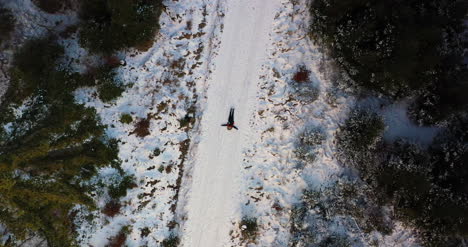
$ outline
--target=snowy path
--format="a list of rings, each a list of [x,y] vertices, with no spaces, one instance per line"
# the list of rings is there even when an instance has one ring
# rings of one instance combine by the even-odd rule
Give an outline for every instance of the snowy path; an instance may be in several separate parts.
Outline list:
[[[240,201],[239,192],[243,145],[250,136],[249,118],[256,103],[256,94],[260,68],[266,56],[269,42],[269,35],[273,27],[273,20],[279,5],[279,0],[229,0],[226,7],[227,11],[224,21],[225,25],[221,40],[219,54],[215,59],[215,67],[207,94],[207,104],[202,116],[200,140],[193,172],[193,181],[187,207],[188,218],[185,224],[182,246],[189,247],[216,247],[228,245],[230,239],[229,232],[232,227],[232,222],[240,217]],[[230,107],[235,107],[235,121],[240,131],[233,130],[229,131],[219,125],[226,122],[228,113]]]

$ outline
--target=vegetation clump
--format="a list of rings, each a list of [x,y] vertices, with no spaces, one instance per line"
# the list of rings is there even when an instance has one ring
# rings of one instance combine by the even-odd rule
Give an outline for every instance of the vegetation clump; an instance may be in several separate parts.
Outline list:
[[[251,242],[255,240],[258,234],[258,225],[257,220],[256,218],[248,217],[243,217],[241,221],[239,226],[241,231],[242,241]]]
[[[120,118],[120,122],[124,124],[129,124],[134,121],[133,120],[133,119],[131,115],[129,114],[122,114]]]
[[[148,114],[147,118],[141,119],[135,124],[135,129],[129,134],[134,134],[139,137],[142,138],[151,134],[149,129],[150,125],[151,116],[149,115]]]
[[[468,88],[466,59],[464,51],[466,44],[464,35],[467,4],[461,0],[398,1],[394,0],[358,1],[316,0],[310,6],[311,22],[310,35],[314,41],[325,47],[339,68],[350,78],[349,85],[363,92],[383,95],[392,100],[408,97],[413,101],[408,113],[418,124],[447,126],[427,148],[403,139],[386,143],[382,138],[384,127],[381,117],[376,114],[355,110],[337,134],[338,158],[342,163],[358,170],[361,178],[371,190],[369,194],[378,204],[392,206],[396,218],[406,224],[417,228],[423,244],[430,246],[459,246],[468,235],[467,203],[468,199],[468,186],[465,178],[468,173],[466,133],[467,129],[466,112],[468,99],[465,95]]]
[[[128,226],[123,226],[117,235],[113,236],[109,241],[109,243],[105,246],[108,247],[120,247],[125,246],[125,243],[127,239],[127,235],[131,233],[131,227],[127,225]]]
[[[135,188],[137,186],[134,181],[135,179],[133,176],[127,175],[123,177],[123,178],[117,185],[113,185],[109,187],[109,194],[111,198],[116,199],[123,197],[127,195],[127,190],[133,188]]]
[[[304,66],[300,66],[293,76],[293,80],[298,83],[302,83],[309,82],[310,71]]]
[[[297,69],[292,78],[291,85],[293,92],[294,98],[301,102],[305,104],[310,104],[314,102],[318,98],[319,94],[319,89],[314,85],[311,82],[310,76],[311,72],[304,65],[300,65]]]
[[[418,96],[413,117],[422,123],[428,124],[440,122],[455,113],[467,107],[468,99],[464,95],[468,88],[467,78],[468,70],[464,63],[464,21],[468,6],[464,1],[440,0],[421,1],[417,0],[401,1],[392,0],[358,1],[319,0],[313,2],[310,8],[311,18],[310,33],[313,39],[327,48],[341,69],[345,71],[358,87],[396,98],[414,95]]]
[[[91,209],[95,208],[94,202],[86,193],[90,188],[82,183],[96,174],[98,168],[106,166],[119,167],[117,141],[105,137],[104,128],[94,110],[74,102],[73,91],[82,86],[88,86],[89,82],[79,74],[58,63],[64,52],[63,48],[51,37],[28,41],[13,57],[13,66],[10,71],[11,82],[0,108],[0,177],[0,221],[5,225],[7,230],[19,240],[27,238],[30,232],[40,233],[47,241],[49,246],[69,246],[74,244],[73,220],[68,213],[73,206],[80,203]]]
[[[0,3],[0,44],[4,41],[8,39],[13,31],[14,31],[15,25],[15,19],[10,9],[4,8]]]
[[[48,13],[53,14],[58,12],[68,7],[70,7],[71,1],[72,0],[33,0],[33,3],[37,6],[42,10]]]
[[[162,0],[83,0],[81,4],[80,15],[82,22],[80,30],[80,43],[94,52],[108,54],[126,48],[138,46],[144,44],[153,39],[155,33],[159,30],[158,19],[163,7]]]
[[[375,201],[382,205],[391,205],[395,211],[395,217],[406,224],[410,225],[419,229],[421,239],[424,244],[431,246],[445,245],[449,243],[455,245],[468,236],[468,216],[466,212],[468,208],[468,184],[464,176],[468,173],[467,159],[468,150],[467,125],[466,117],[457,118],[444,132],[440,133],[427,150],[413,143],[403,140],[398,140],[392,143],[386,143],[379,137],[382,129],[375,121],[378,117],[364,117],[364,123],[360,118],[356,119],[357,114],[351,114],[350,118],[337,136],[342,162],[357,168],[362,179],[371,187]]]
[[[323,133],[321,129],[314,127],[308,127],[299,134],[298,140],[295,145],[296,145],[294,153],[299,160],[308,164],[312,164],[315,159],[315,153],[318,146],[322,143],[325,138]]]
[[[162,241],[161,244],[162,247],[175,247],[179,246],[180,242],[180,238],[176,235],[172,234],[170,236]]]
[[[125,89],[121,82],[116,80],[116,73],[115,68],[108,66],[99,67],[93,76],[94,81],[97,85],[97,89],[99,97],[102,101],[106,103],[111,101],[119,97],[123,93]]]
[[[339,216],[341,225],[349,232],[357,231],[361,232],[370,233],[376,230],[384,234],[390,234],[392,230],[393,224],[382,212],[380,207],[376,206],[374,201],[366,195],[367,191],[364,186],[351,181],[349,177],[343,177],[328,186],[319,189],[310,187],[304,190],[299,202],[292,207],[290,219],[290,232],[291,236],[289,244],[291,247],[312,245],[327,246],[328,241],[346,244],[353,246],[351,242],[356,240],[349,239],[345,236],[337,235],[334,231],[333,223]],[[328,228],[323,229],[323,226],[328,226]]]
[[[103,210],[102,211],[106,216],[113,217],[118,214],[120,213],[121,205],[118,200],[112,200],[108,202],[107,202]]]
[[[350,112],[349,116],[344,125],[340,129],[340,131],[337,135],[338,156],[341,156],[342,163],[356,167],[361,171],[365,170],[368,167],[373,167],[375,160],[375,153],[378,149],[381,142],[383,133],[385,126],[381,117],[376,114],[366,110],[360,109],[355,109]]]

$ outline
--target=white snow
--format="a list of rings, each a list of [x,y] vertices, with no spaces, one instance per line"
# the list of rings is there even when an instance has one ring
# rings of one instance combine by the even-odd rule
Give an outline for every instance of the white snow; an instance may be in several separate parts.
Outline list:
[[[127,173],[135,176],[138,187],[127,191],[128,195],[120,200],[122,207],[119,214],[113,217],[106,216],[100,212],[92,212],[94,219],[90,222],[83,220],[89,212],[83,209],[78,216],[78,240],[82,246],[103,246],[125,226],[130,226],[130,231],[125,242],[125,246],[157,246],[172,233],[177,233],[177,224],[171,224],[174,220],[174,211],[178,210],[178,181],[185,157],[182,149],[183,143],[189,140],[188,132],[180,126],[179,120],[184,118],[189,107],[196,103],[198,90],[203,90],[208,71],[208,65],[213,48],[216,44],[216,37],[220,29],[218,4],[209,0],[199,0],[188,2],[166,2],[166,9],[160,17],[161,30],[153,46],[146,52],[122,52],[118,57],[124,57],[127,64],[119,69],[118,76],[129,88],[115,102],[103,103],[93,95],[97,91],[93,88],[84,88],[77,91],[75,95],[78,101],[96,109],[104,124],[108,125],[107,132],[109,136],[119,140],[119,157],[122,161],[122,167]],[[149,136],[139,137],[132,133],[137,122],[149,118]],[[107,168],[101,170],[95,183],[110,184],[116,174]],[[110,199],[99,193],[95,198],[101,210]],[[134,121],[130,124],[123,124],[118,120],[123,113],[132,115]],[[77,51],[69,54],[86,61],[85,53]],[[155,149],[159,149],[161,153],[153,156]],[[147,236],[142,235],[143,228],[147,232]],[[70,42],[71,46],[76,48],[76,43]]]
[[[228,246],[230,239],[229,232],[232,225],[232,221],[238,218],[240,213],[239,202],[240,171],[242,167],[242,151],[251,134],[250,116],[252,112],[252,106],[256,104],[256,94],[260,68],[266,56],[269,35],[272,30],[272,24],[273,18],[279,7],[279,1],[257,1],[238,0],[227,2],[227,9],[219,54],[215,59],[215,66],[212,79],[209,83],[206,108],[203,112],[201,127],[201,137],[193,173],[193,180],[187,206],[188,216],[183,233],[182,246],[193,247]],[[240,131],[233,130],[229,131],[219,125],[227,121],[227,117],[230,107],[235,107],[235,121]]]
[[[354,98],[340,91],[335,91],[328,70],[322,61],[326,60],[318,47],[311,44],[307,36],[308,15],[307,0],[207,0],[179,1],[164,1],[166,8],[161,17],[161,29],[153,46],[146,52],[122,52],[117,55],[127,63],[119,69],[118,76],[128,87],[121,97],[110,103],[104,103],[95,98],[96,88],[82,88],[75,93],[77,101],[96,109],[107,128],[109,136],[118,139],[123,170],[136,177],[137,188],[129,190],[127,196],[119,200],[122,205],[120,214],[113,217],[106,216],[99,211],[89,212],[84,208],[77,206],[80,211],[76,220],[79,244],[83,246],[104,246],[125,226],[131,226],[125,246],[157,246],[172,233],[180,236],[184,247],[253,246],[288,246],[291,208],[298,200],[304,188],[324,188],[338,180],[342,169],[335,157],[335,134],[355,103]],[[20,13],[20,6],[25,6],[19,22],[24,33],[17,34],[21,40],[42,34],[48,29],[61,29],[77,20],[75,15],[50,15],[40,12],[29,0],[9,1],[9,7]],[[338,216],[331,221],[320,226],[319,232],[341,231],[364,243],[376,238],[382,246],[414,246],[413,233],[398,223],[392,236],[383,236],[375,232],[364,236],[348,216]],[[385,134],[390,141],[398,137],[412,138],[423,143],[429,142],[438,130],[431,128],[420,128],[411,123],[406,114],[406,103],[398,103],[381,110],[387,126]],[[310,126],[320,128],[326,138],[316,150],[316,161],[302,167],[294,155],[296,137],[304,128]],[[76,34],[63,41],[71,64],[78,71],[84,71],[96,62],[96,58],[79,46]],[[310,82],[302,86],[318,93],[316,99],[299,98],[291,80],[299,64],[311,71]],[[240,241],[239,223],[243,215],[258,218],[259,232],[256,241],[248,243]],[[197,108],[195,129],[189,132],[179,127],[179,121],[194,104]],[[107,167],[100,170],[99,176],[90,183],[112,184],[119,176],[115,169]],[[148,136],[142,138],[130,133],[135,129],[135,123],[151,115]],[[236,124],[239,129],[229,131],[219,125],[226,122],[229,107],[234,107]],[[94,196],[101,210],[109,200],[104,190],[97,190]],[[191,144],[188,157],[183,165],[182,143],[189,140]],[[119,117],[124,113],[130,114],[134,120],[131,124],[120,124]],[[180,177],[181,169],[185,169],[178,198],[177,182]],[[84,219],[87,214],[95,215],[91,222]],[[152,155],[156,147],[162,152],[159,156]],[[142,236],[142,229],[149,229],[149,236]],[[168,227],[174,221],[178,226]]]
[[[244,152],[243,177],[242,191],[244,195],[242,201],[244,214],[256,218],[260,228],[256,242],[247,246],[288,246],[290,225],[289,219],[292,207],[298,200],[303,189],[309,186],[316,187],[326,186],[336,180],[341,168],[334,157],[335,150],[334,135],[354,103],[353,97],[333,93],[331,83],[322,64],[323,57],[318,48],[312,45],[307,38],[307,14],[306,1],[284,1],[274,21],[273,43],[269,50],[269,57],[262,69],[260,88],[256,110],[252,120],[255,130],[254,137],[249,140],[249,148]],[[323,144],[316,149],[316,161],[303,167],[298,164],[294,152],[297,135],[308,126],[320,128],[325,136]],[[292,82],[293,75],[302,64],[310,71],[309,81],[300,86]],[[301,101],[292,85],[310,88],[310,92],[315,92],[319,96],[302,97]],[[246,245],[235,239],[233,246]],[[234,232],[233,237],[239,236],[239,232]]]
[[[430,144],[435,136],[439,132],[440,128],[434,127],[426,127],[418,126],[410,120],[407,114],[408,103],[405,101],[401,101],[394,104],[385,107],[382,111],[383,118],[386,125],[386,129],[384,134],[384,138],[390,141],[394,141],[398,138],[403,138],[408,139],[420,144],[425,145]]]

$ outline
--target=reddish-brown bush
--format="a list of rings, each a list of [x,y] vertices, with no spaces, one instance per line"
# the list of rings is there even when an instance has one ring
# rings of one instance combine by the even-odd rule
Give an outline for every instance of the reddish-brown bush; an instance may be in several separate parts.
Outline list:
[[[308,70],[303,66],[302,66],[300,67],[299,67],[295,74],[293,78],[294,81],[299,83],[308,82],[309,80],[310,71]]]
[[[110,217],[112,217],[120,213],[121,204],[118,201],[112,200],[113,201],[109,201],[105,206],[102,212],[106,215]]]
[[[136,136],[144,138],[142,137],[144,137],[150,134],[149,128],[150,124],[150,116],[146,117],[148,118],[142,119],[135,125],[135,129],[129,134],[136,134]]]
[[[109,243],[105,246],[108,247],[120,247],[124,246],[125,242],[127,238],[126,233],[122,231],[121,230],[118,234],[110,239],[109,238]]]

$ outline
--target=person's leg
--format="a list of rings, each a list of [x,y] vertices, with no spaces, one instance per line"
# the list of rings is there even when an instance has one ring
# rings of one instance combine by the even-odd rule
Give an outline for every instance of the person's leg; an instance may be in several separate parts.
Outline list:
[[[229,123],[233,123],[234,121],[234,111],[231,107],[229,115],[228,120]]]

